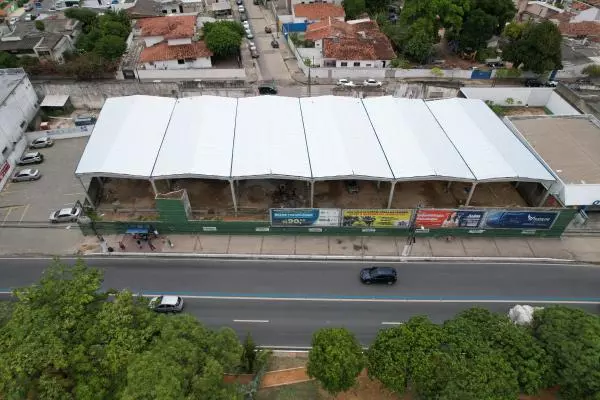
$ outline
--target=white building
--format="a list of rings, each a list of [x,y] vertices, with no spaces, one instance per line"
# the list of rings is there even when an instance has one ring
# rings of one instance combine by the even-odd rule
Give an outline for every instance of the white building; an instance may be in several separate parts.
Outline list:
[[[31,83],[23,69],[0,69],[0,163],[0,190],[11,175],[16,161],[20,156],[26,145],[26,141],[23,134],[31,120],[33,119],[38,109],[38,99]]]

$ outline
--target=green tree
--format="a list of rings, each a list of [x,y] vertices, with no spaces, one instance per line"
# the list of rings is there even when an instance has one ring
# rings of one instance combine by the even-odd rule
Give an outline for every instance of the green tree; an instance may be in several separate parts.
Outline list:
[[[242,35],[225,25],[216,22],[208,31],[205,30],[204,40],[208,49],[212,51],[214,55],[221,57],[233,56],[238,53],[242,40]]]
[[[357,377],[364,367],[365,362],[361,347],[354,335],[344,328],[323,328],[314,333],[312,339],[312,348],[309,353],[309,358],[307,368],[307,372],[310,377],[315,378],[321,383],[322,387],[330,393],[335,394],[349,389],[355,385]]]
[[[589,65],[583,68],[582,73],[590,77],[599,77],[600,75],[600,65],[592,64],[594,65]]]
[[[511,40],[507,46],[503,49],[503,59],[513,62],[514,67],[518,67],[522,65],[524,70],[530,70],[537,73],[542,73],[553,70],[563,68],[561,63],[562,57],[561,52],[562,36],[558,28],[554,23],[548,21],[544,21],[540,23],[531,23],[526,25],[520,37],[515,40]]]
[[[78,38],[76,44],[76,48],[82,52],[92,52],[94,49],[98,41],[102,37],[101,29],[95,28],[86,33],[82,33]]]
[[[103,36],[111,35],[119,37],[125,39],[129,36],[130,31],[129,27],[119,22],[110,20],[102,20],[99,25],[100,31]]]
[[[38,284],[13,292],[18,300],[9,319],[0,331],[0,392],[5,399],[37,398],[42,399],[163,399],[167,398],[196,399],[237,399],[239,394],[234,387],[223,385],[222,375],[224,371],[236,371],[240,359],[241,346],[234,332],[229,329],[214,332],[205,328],[190,316],[171,316],[159,315],[148,309],[146,300],[135,298],[129,291],[114,293],[113,301],[106,301],[108,293],[101,291],[102,275],[100,271],[87,268],[81,259],[72,266],[67,266],[57,260],[46,270]]]
[[[408,58],[420,63],[425,63],[431,55],[433,51],[433,46],[435,42],[433,26],[430,22],[424,19],[420,19],[413,24],[410,31],[409,37],[403,47],[403,52]]]
[[[41,20],[36,20],[35,23],[35,28],[39,31],[45,31],[45,25],[43,21]]]
[[[512,323],[507,316],[493,313],[485,309],[479,308],[473,308],[459,314],[458,316],[444,324],[448,349],[456,353],[474,357],[480,354],[492,351],[502,356],[517,375],[520,390],[527,394],[535,394],[546,385],[546,376],[550,367],[550,362],[546,353],[526,329]],[[490,105],[493,110],[495,105]]]
[[[501,34],[507,22],[510,22],[514,17],[517,11],[513,0],[475,0],[472,10],[480,10],[490,16],[494,17],[495,21],[495,26],[493,32],[495,34]]]
[[[421,399],[470,400],[492,399],[497,400],[513,400],[518,398],[519,390],[515,372],[498,352],[481,353],[471,357],[451,352],[437,351],[426,356],[420,366],[414,373],[414,390]]]
[[[432,323],[424,315],[411,318],[406,324],[391,328],[380,330],[368,352],[368,372],[370,377],[376,378],[385,386],[394,392],[403,393],[412,381],[413,372],[419,369],[426,357],[433,352],[438,350],[442,342],[442,331],[441,327]]]
[[[526,24],[522,23],[512,22],[510,23],[504,27],[504,29],[502,33],[506,38],[512,41],[516,41],[516,40],[520,39],[526,26]]]
[[[205,35],[209,33],[213,28],[218,27],[223,27],[237,33],[242,38],[245,34],[245,29],[242,24],[236,21],[232,21],[222,20],[224,21],[210,22],[205,23],[203,27],[203,31]]]
[[[365,0],[366,7],[367,11],[371,14],[378,12],[383,12],[387,13],[387,7],[389,3],[387,0]]]
[[[582,310],[560,306],[553,306],[535,312],[532,327],[534,336],[538,339],[541,345],[550,356],[552,364],[552,372],[550,376],[550,384],[554,385],[559,384],[562,398],[569,399],[594,400],[600,398],[600,318]]]
[[[476,9],[469,13],[464,22],[462,29],[458,37],[459,50],[469,50],[471,51],[478,50],[485,47],[487,41],[493,36],[495,28],[497,24],[497,18],[486,13],[480,9]]]
[[[93,25],[97,22],[98,14],[96,12],[86,8],[68,8],[64,13],[66,17],[78,20],[82,23],[84,32],[87,32],[90,28]]]
[[[354,19],[366,11],[367,7],[365,1],[366,0],[343,0],[342,4],[346,15],[346,19]]]
[[[105,36],[101,36],[94,46],[94,51],[99,55],[105,59],[110,60],[116,60],[124,53],[126,49],[126,44],[122,37],[111,35],[107,35]]]
[[[17,57],[9,53],[4,51],[0,51],[0,68],[15,68],[19,66],[19,61]]]

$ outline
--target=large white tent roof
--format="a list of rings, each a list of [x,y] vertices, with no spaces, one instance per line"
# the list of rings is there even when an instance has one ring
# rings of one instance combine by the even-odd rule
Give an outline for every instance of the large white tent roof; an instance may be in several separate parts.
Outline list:
[[[393,180],[393,175],[380,144],[360,99],[349,97],[323,96],[300,99],[306,137],[314,179],[328,179],[357,178],[387,180]]]
[[[175,99],[163,97],[145,96],[138,95],[134,96],[111,98],[107,99],[101,111],[90,138],[76,170],[76,176],[108,176],[147,179],[151,177],[154,164],[159,152],[175,103]]]
[[[240,98],[238,102],[231,176],[238,179],[283,177],[287,178],[306,179],[311,179],[311,170],[307,151],[302,118],[298,98],[269,96],[261,96],[250,98]]]
[[[427,105],[475,176],[478,181],[504,181],[508,180],[523,181],[555,181],[553,177],[547,170],[523,144],[483,101],[476,99],[462,99],[454,98],[450,99],[427,101]]]
[[[152,174],[153,178],[202,178],[229,179],[230,175],[234,135],[236,120],[237,98],[210,96],[196,96],[177,100],[167,131]]]
[[[384,97],[372,97],[362,100],[374,129],[384,150],[396,180],[431,179],[475,180],[474,176],[442,128],[433,116],[423,100],[416,100],[388,96]]]

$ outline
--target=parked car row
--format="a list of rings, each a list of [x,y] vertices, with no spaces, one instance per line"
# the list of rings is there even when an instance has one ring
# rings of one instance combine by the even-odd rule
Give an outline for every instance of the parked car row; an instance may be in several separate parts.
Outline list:
[[[361,85],[356,84],[352,81],[348,79],[344,78],[342,78],[337,81],[337,86],[350,87],[362,86],[369,87],[380,87],[384,84],[383,83],[374,79],[368,79],[363,81]]]
[[[543,82],[538,79],[532,79],[534,78],[530,79],[526,79],[525,82],[525,86],[528,87],[556,87],[558,84],[558,82],[551,80],[550,80]]]

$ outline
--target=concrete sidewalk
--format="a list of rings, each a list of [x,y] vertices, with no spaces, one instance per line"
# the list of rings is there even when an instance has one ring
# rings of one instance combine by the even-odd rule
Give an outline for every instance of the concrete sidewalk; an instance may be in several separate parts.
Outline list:
[[[413,246],[406,246],[407,238],[371,237],[260,236],[194,235],[172,235],[152,241],[155,250],[151,250],[144,242],[141,248],[129,237],[125,235],[104,236],[106,244],[114,249],[115,253],[171,253],[239,255],[284,255],[307,256],[349,256],[370,258],[376,256],[451,257],[481,257],[544,258],[563,259],[586,262],[600,262],[600,238],[592,237],[568,237],[560,239],[515,238],[456,238],[449,240],[442,238],[418,238]],[[86,244],[81,246],[83,254],[98,253],[102,251],[96,237],[87,237]],[[124,251],[118,248],[121,240],[127,245]],[[172,242],[173,247],[169,246],[167,239]]]

